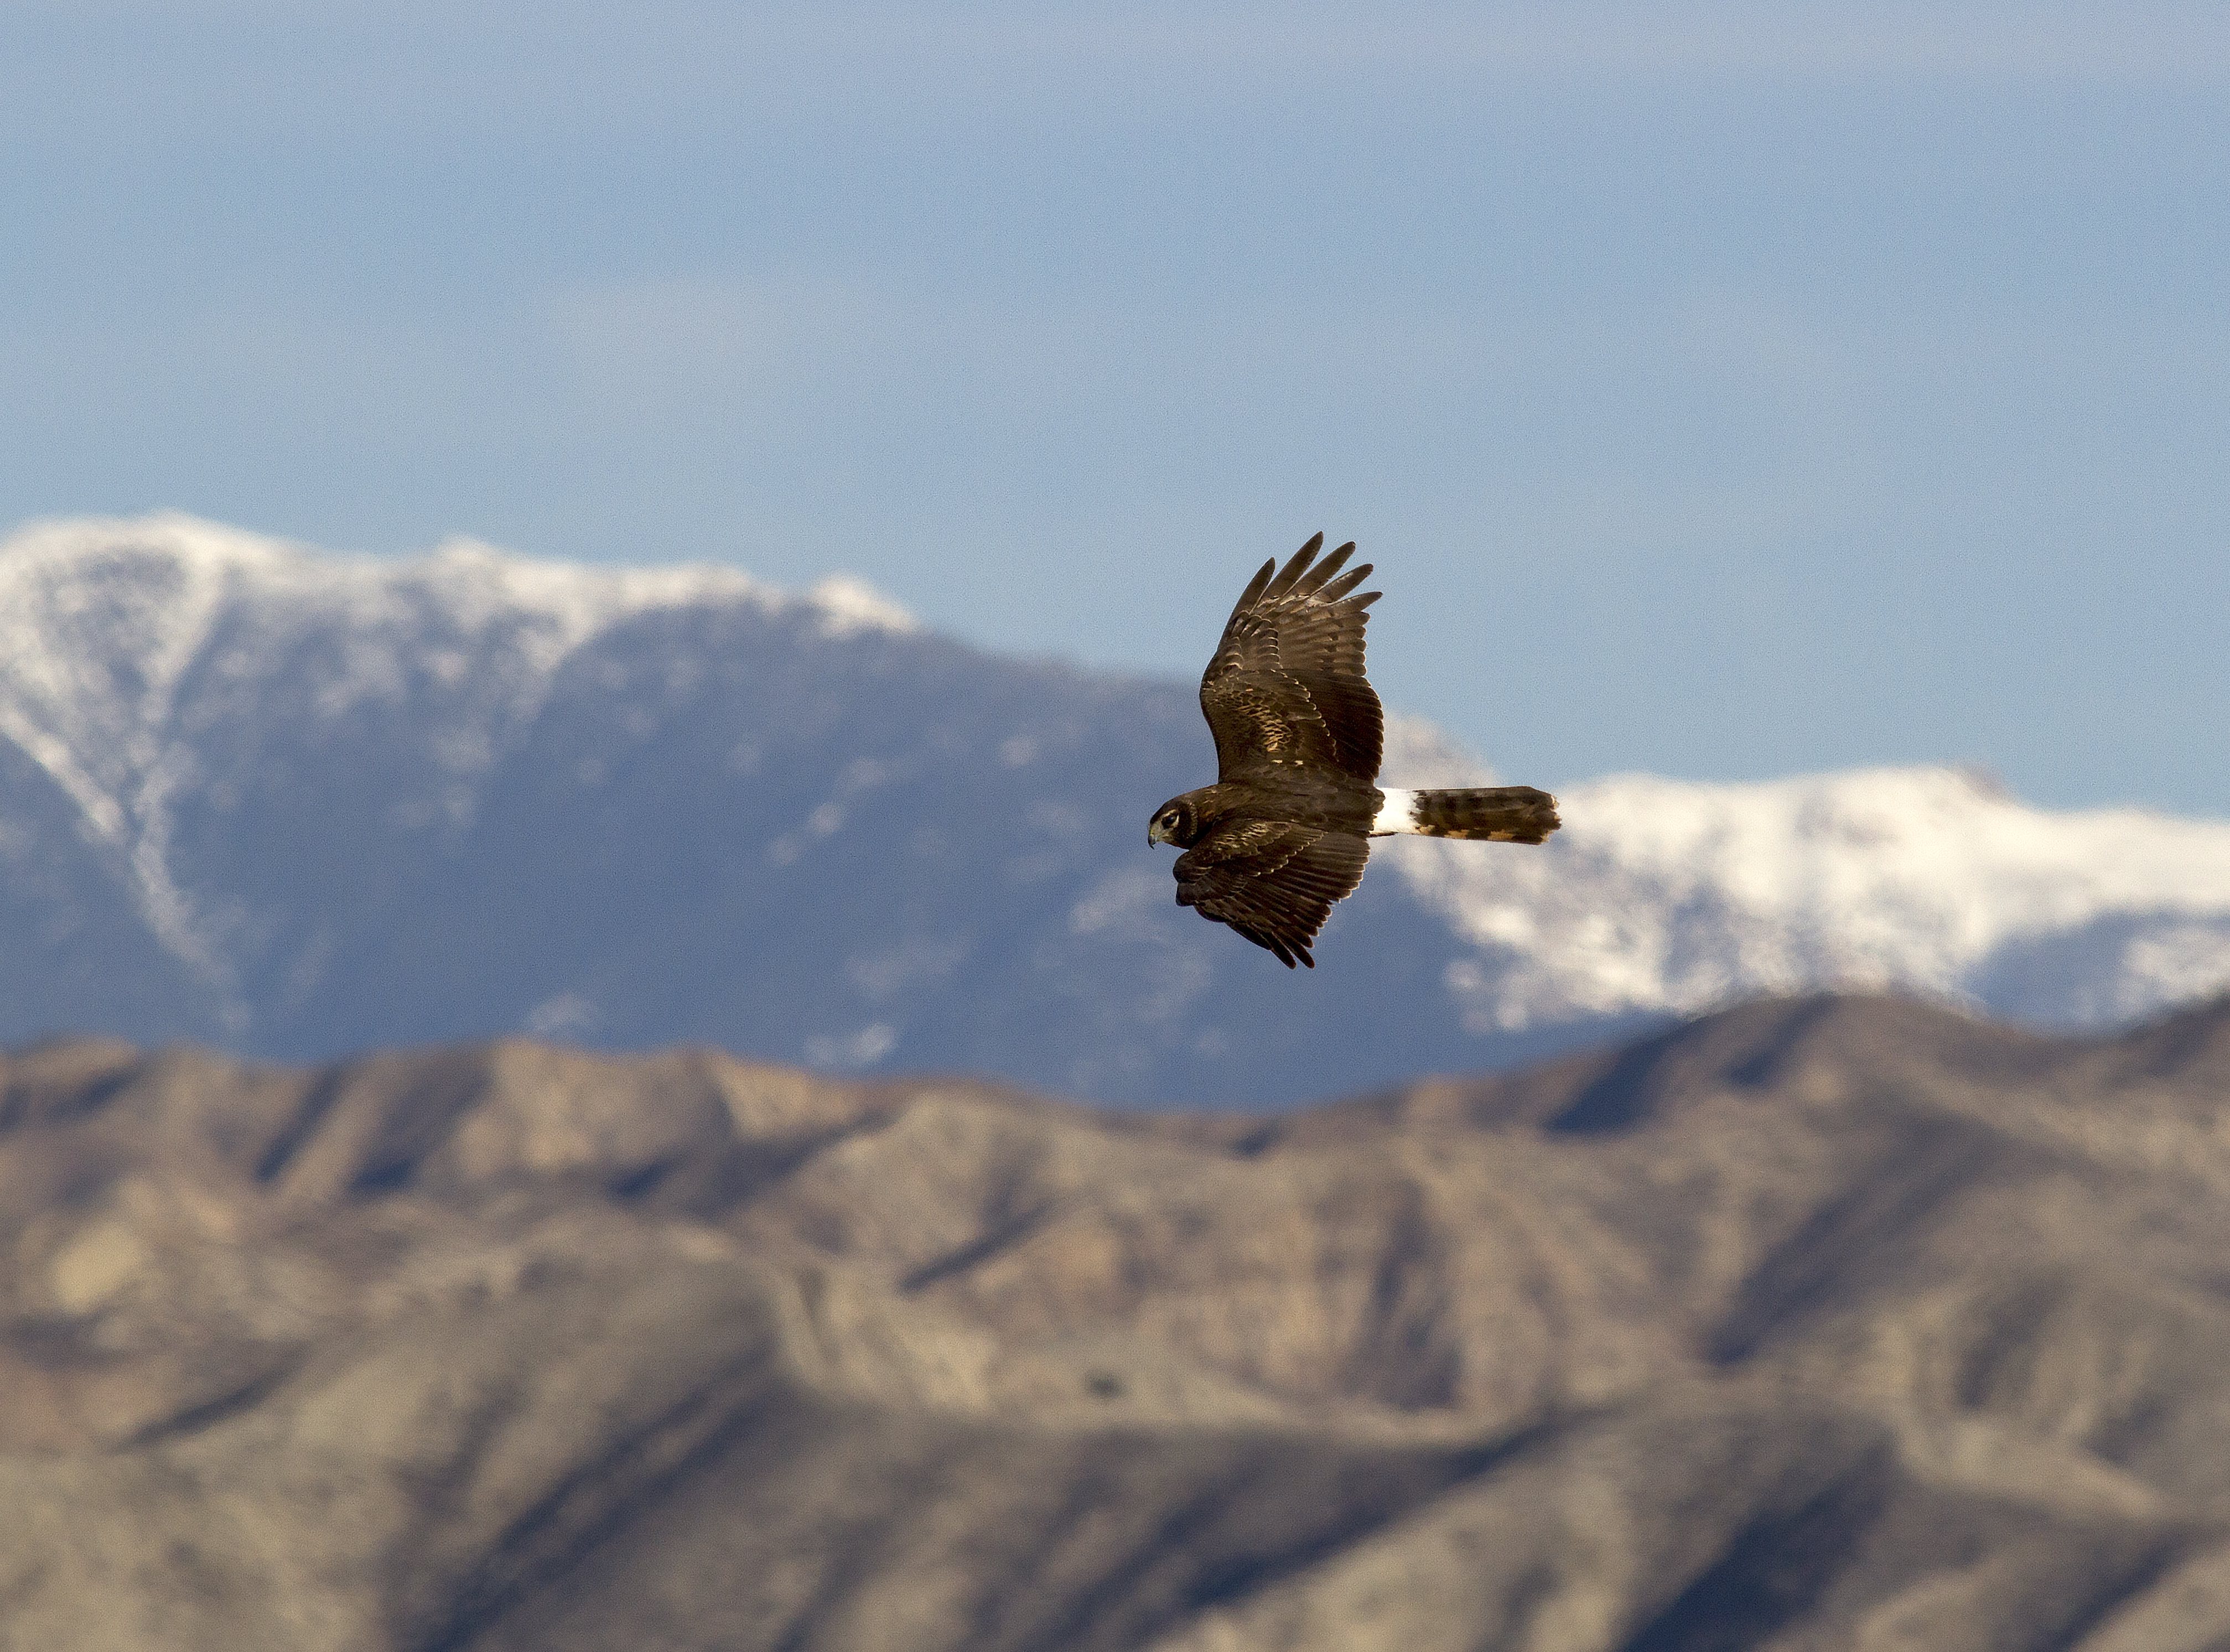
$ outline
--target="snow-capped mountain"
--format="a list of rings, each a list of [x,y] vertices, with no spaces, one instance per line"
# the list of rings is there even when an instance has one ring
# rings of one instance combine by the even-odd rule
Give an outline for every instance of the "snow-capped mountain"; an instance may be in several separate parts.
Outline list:
[[[1923,768],[1848,772],[1761,784],[1705,786],[1626,775],[1571,788],[1562,800],[1579,830],[1560,835],[1550,855],[1486,867],[1447,842],[1404,843],[1401,865],[1416,889],[1481,951],[1449,977],[1473,1027],[1511,1030],[1643,1008],[1694,1013],[1740,997],[1824,987],[1905,991],[2048,1026],[2094,1027],[2133,1019],[2230,985],[2230,824],[2178,820],[2131,808],[2052,813],[2027,807],[1970,770]]]
[[[338,558],[176,516],[36,524],[0,545],[0,1040],[72,1028],[202,1040],[286,1057],[521,1030],[601,1046],[693,1040],[842,1070],[970,1069],[1112,1101],[1292,1101],[1434,1069],[1472,1068],[1756,993],[1829,985],[1897,987],[2049,1025],[2108,1023],[2230,985],[2230,826],[2126,811],[2044,813],[1953,770],[1855,773],[1740,787],[1618,776],[1565,793],[1565,830],[1543,852],[1408,840],[1381,845],[1362,891],[1336,911],[1316,972],[1299,974],[1173,905],[1167,861],[1144,843],[1146,813],[1213,765],[1190,686],[993,657],[925,633],[869,589],[838,581],[793,596],[724,569],[602,570],[540,564],[463,543],[410,562]],[[1408,784],[1482,779],[1483,770],[1423,724],[1395,724],[1387,774]]]

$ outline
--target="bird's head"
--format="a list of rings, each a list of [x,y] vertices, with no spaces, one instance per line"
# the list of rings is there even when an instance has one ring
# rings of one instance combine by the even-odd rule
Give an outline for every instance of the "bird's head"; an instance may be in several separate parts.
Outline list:
[[[1180,796],[1167,802],[1156,811],[1150,825],[1149,845],[1168,843],[1182,848],[1189,848],[1196,839],[1199,828],[1198,814],[1189,797]]]

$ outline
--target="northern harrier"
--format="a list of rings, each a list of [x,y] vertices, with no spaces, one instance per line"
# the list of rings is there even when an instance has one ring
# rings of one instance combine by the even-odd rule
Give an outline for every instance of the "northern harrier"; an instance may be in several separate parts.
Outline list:
[[[1219,781],[1172,799],[1154,813],[1148,839],[1184,849],[1175,866],[1178,900],[1272,952],[1289,967],[1315,964],[1309,948],[1335,903],[1354,890],[1363,877],[1369,837],[1400,833],[1539,845],[1559,824],[1554,796],[1527,786],[1419,791],[1376,787],[1383,740],[1381,704],[1364,676],[1365,612],[1380,593],[1350,594],[1372,570],[1368,563],[1340,574],[1355,547],[1350,542],[1317,562],[1324,536],[1317,534],[1281,569],[1266,562],[1240,597],[1202,681],[1201,703],[1218,752]]]

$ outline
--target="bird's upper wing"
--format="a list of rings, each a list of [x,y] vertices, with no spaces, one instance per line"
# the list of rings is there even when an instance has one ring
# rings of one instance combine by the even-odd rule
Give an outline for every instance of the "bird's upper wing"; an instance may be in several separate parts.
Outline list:
[[[1332,904],[1355,890],[1363,875],[1369,845],[1362,837],[1283,822],[1248,820],[1217,827],[1176,862],[1176,900],[1273,952],[1291,968],[1297,961],[1314,967],[1309,944],[1323,925]]]
[[[1267,562],[1241,595],[1202,681],[1201,703],[1216,745],[1221,781],[1259,778],[1299,768],[1328,768],[1368,784],[1376,779],[1382,752],[1382,716],[1379,700],[1364,677],[1365,612],[1380,593],[1350,594],[1372,569],[1368,563],[1340,574],[1355,545],[1344,544],[1318,563],[1314,560],[1324,537],[1318,533],[1280,569]]]

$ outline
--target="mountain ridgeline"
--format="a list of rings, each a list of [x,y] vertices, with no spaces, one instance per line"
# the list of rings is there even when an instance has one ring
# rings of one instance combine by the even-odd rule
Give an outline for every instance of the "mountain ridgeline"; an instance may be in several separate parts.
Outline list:
[[[1279,1104],[1434,1071],[1492,1068],[1766,992],[1893,987],[2062,1028],[2118,1025],[2230,982],[2230,826],[2123,810],[2048,814],[1950,769],[1861,773],[1731,787],[1627,776],[1561,788],[1566,828],[1544,849],[1389,841],[1324,935],[1318,972],[1302,978],[1174,906],[1168,863],[1144,842],[1152,805],[1213,774],[1193,687],[996,657],[925,633],[870,592],[842,582],[788,595],[724,569],[597,570],[538,564],[468,545],[411,562],[335,558],[176,516],[28,528],[0,548],[0,1040],[93,1032],[295,1060],[522,1032],[608,1050],[693,1043],[835,1072],[969,1071],[1092,1099],[1160,1105]],[[1395,720],[1386,773],[1395,784],[1457,785],[1492,778],[1427,727]]]
[[[2211,1652],[2230,1638],[2230,999],[2113,1038],[2059,1041],[1887,999],[1756,1002],[1617,1049],[1495,1077],[1419,1082],[1323,1108],[1259,1115],[1095,1112],[976,1082],[837,1080],[701,1051],[604,1058],[517,1040],[293,1070],[82,1040],[0,1057],[0,1637],[49,1652],[1703,1652],[1703,1649],[1896,1646],[2021,1652]]]

